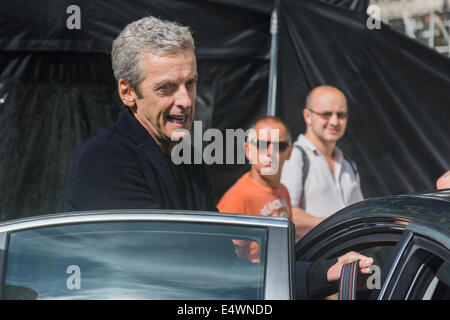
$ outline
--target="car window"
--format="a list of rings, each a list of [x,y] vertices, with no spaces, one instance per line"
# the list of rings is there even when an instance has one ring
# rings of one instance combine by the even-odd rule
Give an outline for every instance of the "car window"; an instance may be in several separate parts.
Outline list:
[[[428,286],[426,291],[423,297],[423,300],[450,300],[450,266],[449,262],[444,262],[440,267],[437,272],[433,274],[433,279]]]
[[[385,245],[372,247],[367,249],[361,250],[358,252],[360,253],[368,257],[372,257],[374,261],[373,265],[377,267],[381,270],[384,270],[388,263],[394,251],[395,246],[392,244],[388,245]]]
[[[384,277],[382,277],[382,273],[386,273],[392,255],[395,250],[395,247],[392,242],[390,245],[384,245],[371,247],[358,252],[366,256],[373,258],[374,262],[372,267],[371,274],[367,276],[363,276],[359,275],[362,279],[360,279],[360,284],[356,291],[356,300],[363,300],[374,299],[383,285]]]
[[[391,278],[384,289],[382,299],[431,300],[429,299],[438,300],[442,299],[447,300],[449,297],[449,267],[450,255],[446,246],[438,242],[419,235],[414,235],[411,241],[406,245],[403,253],[399,255],[396,263],[391,271]]]
[[[93,223],[46,227],[10,233],[4,289],[4,298],[9,299],[207,299],[263,299],[264,285],[264,272],[267,234],[265,228],[250,227],[213,224],[161,222],[113,222],[109,223]],[[236,255],[232,240],[238,239],[252,241],[259,247],[259,262],[253,263]]]
[[[335,259],[342,255],[351,251],[357,252],[366,256],[375,259],[372,267],[371,274],[365,277],[359,277],[356,289],[356,300],[362,300],[375,299],[380,289],[382,288],[384,279],[383,274],[387,272],[388,265],[392,257],[395,252],[397,243],[402,234],[374,233],[376,234],[364,235],[362,236],[358,234],[342,239],[338,239],[334,241],[330,241],[324,249],[318,254],[314,256],[314,261],[320,259]],[[326,297],[327,300],[334,300],[338,298],[337,289],[335,294]]]
[[[415,276],[409,278],[402,274],[400,281],[406,284],[407,291],[406,295],[406,299],[417,300],[448,300],[450,297],[450,274],[449,261],[445,260],[444,256],[436,255],[435,252],[431,252],[426,249],[418,248],[409,258],[404,274],[411,274]]]

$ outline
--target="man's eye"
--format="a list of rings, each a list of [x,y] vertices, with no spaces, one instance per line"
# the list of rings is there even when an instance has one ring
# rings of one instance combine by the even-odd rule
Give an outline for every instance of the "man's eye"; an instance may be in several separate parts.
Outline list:
[[[332,113],[330,112],[326,112],[322,113],[322,116],[327,117],[327,118],[332,117]]]
[[[164,94],[168,94],[174,91],[175,90],[175,86],[171,84],[167,84],[160,86],[158,89],[158,91]]]
[[[193,87],[191,86],[195,86],[197,81],[193,79],[188,81],[187,80],[186,86]]]

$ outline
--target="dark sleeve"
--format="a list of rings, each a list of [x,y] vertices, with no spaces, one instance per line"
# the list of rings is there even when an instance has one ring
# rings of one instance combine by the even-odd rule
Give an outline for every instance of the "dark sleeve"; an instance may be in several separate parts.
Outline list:
[[[296,261],[295,268],[295,290],[296,292],[295,299],[300,300],[305,300],[309,299],[307,278],[308,272],[312,264],[311,262],[306,262]]]
[[[72,169],[67,180],[64,202],[65,211],[75,211],[105,209],[132,209],[159,208],[160,206],[157,200],[157,195],[152,194],[136,159],[133,158],[133,154],[115,145],[114,144],[98,144],[84,149],[74,158]]]
[[[331,259],[327,260],[318,260],[313,263],[308,270],[307,279],[308,295],[309,299],[322,299],[338,291],[338,285],[337,281],[333,282],[328,282],[327,277],[327,272],[331,266],[337,262],[337,259]]]
[[[217,212],[219,211],[216,206],[216,199],[215,197],[213,179],[212,181],[211,175],[208,169],[203,165],[198,167],[200,171],[200,172],[199,176],[203,177],[203,181],[201,183],[204,192],[206,197],[206,210],[209,211]]]
[[[211,177],[208,171],[206,169],[206,175],[207,183],[206,181],[207,187],[207,197],[206,195],[207,209],[209,211],[214,211],[218,212],[219,211],[216,205],[216,201],[217,202],[215,197],[214,188]]]

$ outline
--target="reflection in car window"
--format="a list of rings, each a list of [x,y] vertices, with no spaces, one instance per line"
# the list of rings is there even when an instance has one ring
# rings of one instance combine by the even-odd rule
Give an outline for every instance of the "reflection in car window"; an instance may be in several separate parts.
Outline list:
[[[450,265],[447,261],[442,263],[442,264],[438,270],[434,275],[433,279],[430,283],[424,295],[423,300],[450,300]]]
[[[368,257],[370,257],[374,259],[374,263],[372,263],[381,269],[379,270],[383,270],[386,271],[385,269],[394,250],[394,246],[392,245],[384,245],[382,246],[377,246],[373,247],[363,250],[360,251],[360,253]]]
[[[368,257],[372,257],[374,261],[371,276],[369,276],[366,283],[357,291],[356,298],[358,300],[367,300],[371,298],[371,297],[375,298],[383,285],[383,277],[381,277],[382,272],[385,273],[387,272],[387,265],[390,260],[395,248],[393,244],[390,245],[376,246],[360,251],[360,253]]]
[[[4,290],[6,299],[206,299],[264,299],[264,272],[266,249],[266,229],[262,228],[211,224],[152,222],[112,222],[102,223],[79,224],[39,228],[11,233],[10,237]],[[260,263],[253,263],[236,255],[232,239],[254,241],[260,245]]]

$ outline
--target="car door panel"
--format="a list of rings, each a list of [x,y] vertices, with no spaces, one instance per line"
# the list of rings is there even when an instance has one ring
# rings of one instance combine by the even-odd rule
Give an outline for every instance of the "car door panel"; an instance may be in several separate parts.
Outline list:
[[[261,227],[254,228],[237,226],[169,222],[104,222],[100,223],[71,224],[10,232],[7,262],[2,270],[5,272],[3,297],[7,299],[109,299],[264,299],[265,260],[267,228]],[[254,264],[249,261],[236,258],[231,239],[243,239],[257,241],[261,244],[261,263]]]

